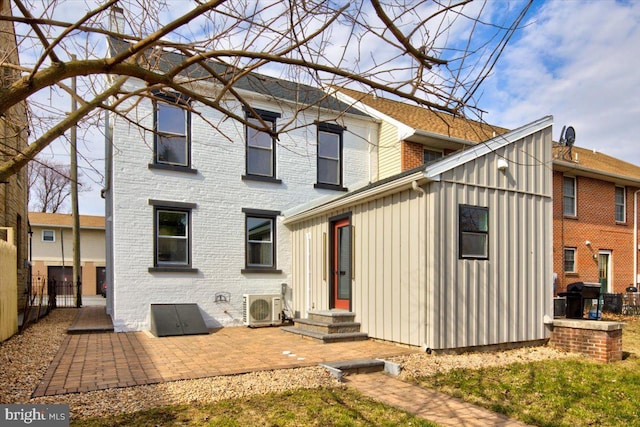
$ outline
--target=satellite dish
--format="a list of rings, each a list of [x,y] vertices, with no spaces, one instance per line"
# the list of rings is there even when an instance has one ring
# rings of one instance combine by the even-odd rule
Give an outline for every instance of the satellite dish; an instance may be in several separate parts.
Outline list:
[[[575,129],[571,126],[570,126],[566,128],[565,135],[565,144],[570,147],[574,145],[576,137]]]

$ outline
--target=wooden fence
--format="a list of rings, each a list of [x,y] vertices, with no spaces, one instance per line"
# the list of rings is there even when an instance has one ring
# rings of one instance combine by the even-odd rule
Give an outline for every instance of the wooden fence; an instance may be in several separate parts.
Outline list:
[[[12,228],[0,227],[1,229],[6,230],[6,241],[0,239],[0,342],[9,338],[15,334],[18,330],[17,293],[17,250],[13,243],[14,232]]]

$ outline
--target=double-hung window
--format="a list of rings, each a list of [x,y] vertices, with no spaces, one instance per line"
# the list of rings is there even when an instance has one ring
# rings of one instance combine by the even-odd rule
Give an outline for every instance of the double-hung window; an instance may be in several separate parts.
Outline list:
[[[245,215],[245,243],[246,251],[245,268],[242,272],[279,272],[276,268],[276,221],[279,211],[273,211],[243,208]]]
[[[565,176],[563,180],[563,214],[566,216],[576,216],[576,177],[567,177]]]
[[[346,191],[343,187],[343,134],[344,128],[337,125],[326,123],[317,123],[317,181],[316,188],[325,188]]]
[[[489,208],[465,205],[459,205],[459,258],[464,259],[488,259],[488,248],[489,242],[488,225],[489,221],[488,212]]]
[[[196,205],[191,203],[174,202],[151,200],[148,202],[154,206],[154,266],[151,271],[183,271],[192,269],[191,244],[191,214]]]
[[[619,186],[615,186],[615,221],[623,223],[626,222],[626,194],[625,187]]]
[[[156,94],[154,101],[154,163],[149,167],[180,170],[188,169],[192,166],[190,160],[191,154],[191,114],[188,107],[188,103],[178,96],[172,96],[164,94]]]
[[[242,178],[247,179],[254,179],[268,181],[279,181],[275,178],[276,164],[276,146],[275,139],[272,134],[260,129],[264,129],[265,125],[274,133],[276,132],[276,121],[280,114],[256,109],[253,109],[258,116],[254,116],[249,112],[247,112],[247,122],[250,124],[246,126],[246,175]]]
[[[564,273],[576,273],[576,248],[564,248]]]

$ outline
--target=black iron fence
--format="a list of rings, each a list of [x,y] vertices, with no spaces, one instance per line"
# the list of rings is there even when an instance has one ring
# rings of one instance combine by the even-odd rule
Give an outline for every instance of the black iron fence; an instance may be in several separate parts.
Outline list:
[[[81,282],[77,282],[62,280],[58,280],[44,276],[33,276],[29,287],[30,291],[30,296],[27,304],[33,307],[46,307],[49,309],[54,309],[60,307],[81,307],[81,301],[79,297],[81,294]]]

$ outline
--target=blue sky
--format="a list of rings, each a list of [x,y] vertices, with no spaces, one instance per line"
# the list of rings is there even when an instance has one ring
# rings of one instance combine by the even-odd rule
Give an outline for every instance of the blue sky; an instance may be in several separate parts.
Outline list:
[[[490,113],[484,117],[488,122],[507,127],[515,127],[548,114],[554,115],[554,139],[558,139],[563,125],[572,125],[576,130],[576,145],[597,150],[640,166],[640,6],[640,2],[556,0],[535,2],[535,8],[528,13],[525,26],[506,51],[493,75],[485,84],[481,106]]]
[[[493,72],[478,92],[478,106],[486,112],[483,117],[489,123],[513,129],[547,115],[554,115],[554,139],[558,140],[561,127],[571,124],[577,131],[576,145],[597,150],[640,166],[640,17],[640,1],[588,0],[537,0],[527,15],[522,27],[507,47]],[[79,161],[93,190],[81,194],[80,209],[82,214],[103,214],[103,202],[99,194],[103,185],[100,174],[92,169],[103,170],[103,149],[101,139],[81,141],[80,151],[87,158]],[[495,13],[523,5],[523,0],[490,0],[486,7]],[[66,144],[59,144],[44,151],[62,162],[67,159]],[[465,34],[459,33],[460,40],[464,40]],[[342,34],[333,34],[339,40]]]

